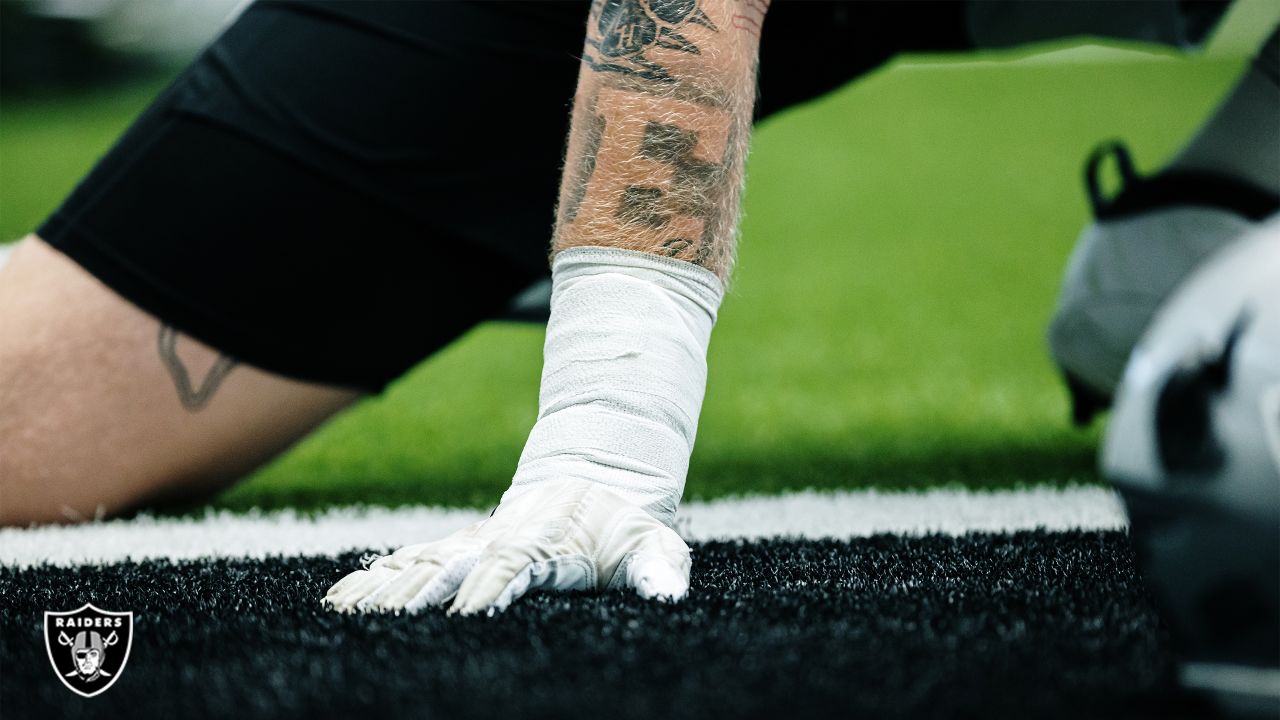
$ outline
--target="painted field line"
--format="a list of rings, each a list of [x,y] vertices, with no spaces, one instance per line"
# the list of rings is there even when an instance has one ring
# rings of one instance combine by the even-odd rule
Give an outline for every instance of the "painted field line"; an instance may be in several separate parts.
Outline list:
[[[144,517],[67,526],[0,529],[0,566],[25,567],[46,563],[61,566],[114,563],[127,560],[332,555],[351,550],[385,550],[438,538],[486,516],[486,511],[417,506],[391,509],[343,507],[308,516],[288,510],[242,514],[220,511],[193,518]],[[1079,529],[1121,529],[1127,522],[1117,497],[1108,488],[1080,487],[991,491],[936,489],[917,493],[864,490],[840,492],[800,492],[777,496],[758,496],[685,503],[681,508],[678,529],[687,540],[754,539],[773,537],[850,538],[886,533],[909,535],[1002,532],[1040,528],[1052,531]]]

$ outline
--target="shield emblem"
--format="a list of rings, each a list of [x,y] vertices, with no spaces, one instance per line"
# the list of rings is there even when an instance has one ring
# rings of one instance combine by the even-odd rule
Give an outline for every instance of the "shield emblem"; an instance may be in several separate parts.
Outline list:
[[[93,697],[107,690],[118,680],[128,660],[132,643],[133,613],[105,611],[87,603],[78,609],[65,612],[45,612],[44,630],[48,656],[56,674],[68,689],[84,697]]]

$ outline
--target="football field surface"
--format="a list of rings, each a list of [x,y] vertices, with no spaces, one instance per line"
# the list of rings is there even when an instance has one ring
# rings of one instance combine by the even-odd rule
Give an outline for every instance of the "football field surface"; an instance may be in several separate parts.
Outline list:
[[[638,601],[631,593],[531,595],[496,618],[448,618],[441,612],[345,616],[323,609],[318,600],[332,583],[379,552],[460,528],[485,516],[478,510],[434,507],[334,508],[318,513],[209,511],[194,517],[145,516],[75,526],[0,531],[0,632],[8,639],[0,708],[16,717],[169,717],[176,707],[192,717],[331,717],[366,711],[390,718],[805,717],[847,713],[879,717],[1123,717],[1197,717],[1174,690],[1168,640],[1135,573],[1120,504],[1105,487],[1071,487],[986,491],[939,489],[923,492],[803,492],[686,503],[679,531],[692,543],[695,570],[690,595],[678,605]],[[97,606],[131,609],[137,619],[127,678],[90,706],[70,697],[50,672],[38,632],[44,609],[89,596]]]
[[[0,572],[0,600],[4,602],[5,674],[0,704],[6,718],[183,717],[587,718],[860,717],[981,717],[985,718],[1180,717],[1166,712],[1173,669],[1166,638],[1135,573],[1127,540],[1121,532],[1075,531],[915,537],[884,535],[853,541],[781,540],[695,543],[691,595],[677,606],[643,602],[628,594],[534,594],[498,617],[447,618],[442,611],[415,615],[343,616],[322,609],[318,601],[328,586],[360,562],[359,554],[253,560],[217,559]],[[120,683],[91,702],[70,696],[51,672],[38,628],[43,609],[89,594],[97,606],[135,612],[135,644]]]
[[[1157,54],[1105,62],[928,62],[894,66],[761,125],[753,143],[740,261],[711,346],[709,386],[679,529],[693,545],[692,590],[682,605],[643,603],[624,593],[534,595],[495,618],[333,614],[319,605],[325,590],[369,554],[431,539],[484,515],[505,488],[535,416],[543,330],[511,323],[483,325],[376,397],[363,402],[206,507],[152,509],[136,517],[80,526],[0,531],[0,718],[97,717],[661,718],[710,717],[1196,717],[1204,708],[1172,689],[1176,658],[1134,565],[1121,511],[1094,468],[1100,428],[1072,429],[1064,396],[1042,341],[1062,266],[1088,213],[1079,175],[1084,156],[1101,140],[1124,138],[1144,171],[1165,163],[1228,89],[1244,61]],[[49,103],[11,103],[0,116],[0,240],[30,232],[157,88],[147,87]],[[71,695],[52,673],[42,637],[42,614],[85,604],[136,614],[135,644],[119,683],[92,701]]]

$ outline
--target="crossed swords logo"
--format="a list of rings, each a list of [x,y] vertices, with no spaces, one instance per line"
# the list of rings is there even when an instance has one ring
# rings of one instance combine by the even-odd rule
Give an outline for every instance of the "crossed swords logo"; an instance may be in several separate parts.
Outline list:
[[[59,680],[72,692],[85,697],[93,697],[104,692],[118,681],[128,661],[133,642],[133,612],[106,611],[87,604],[75,610],[62,612],[45,611],[44,638],[50,662]]]

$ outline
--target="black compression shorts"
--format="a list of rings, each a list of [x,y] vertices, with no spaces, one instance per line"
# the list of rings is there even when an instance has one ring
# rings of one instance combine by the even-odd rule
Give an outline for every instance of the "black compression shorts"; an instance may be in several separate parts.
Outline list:
[[[163,321],[246,363],[289,377],[375,391],[475,324],[500,312],[515,295],[548,273],[546,256],[588,8],[584,2],[257,2],[153,103],[37,233],[124,297]],[[770,10],[761,45],[759,118],[834,89],[903,50],[960,49],[966,45],[962,3],[780,2]]]

